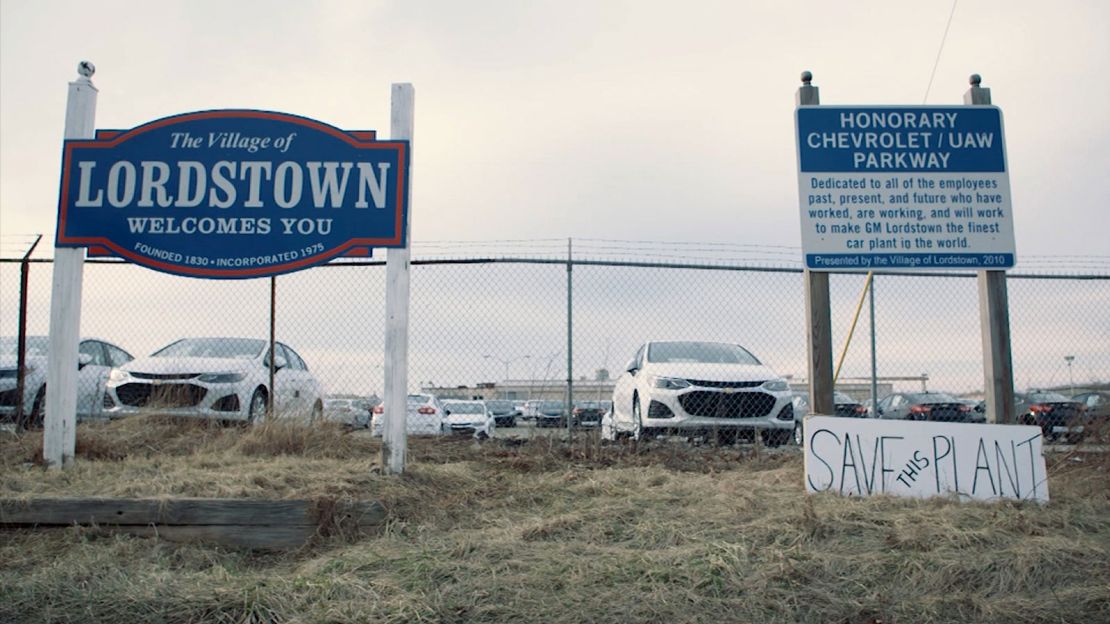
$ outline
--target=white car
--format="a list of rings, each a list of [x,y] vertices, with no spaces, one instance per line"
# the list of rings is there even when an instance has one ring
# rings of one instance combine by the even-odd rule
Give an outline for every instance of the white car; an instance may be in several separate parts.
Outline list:
[[[149,357],[134,360],[111,371],[104,400],[105,413],[113,417],[142,413],[189,416],[257,423],[266,418],[268,402],[272,394],[275,417],[315,421],[322,418],[323,406],[321,386],[295,351],[281,343],[276,343],[274,389],[270,389],[268,341],[258,338],[183,338],[157,351]]]
[[[739,345],[711,342],[649,342],[640,347],[614,385],[612,414],[603,420],[602,435],[609,439],[628,437],[636,439],[670,433],[685,435],[715,434],[721,443],[731,443],[742,437],[754,439],[755,432],[760,431],[765,444],[776,447],[790,440],[794,425],[791,391],[787,382]]]
[[[22,414],[17,414],[18,402],[18,340],[14,337],[0,337],[0,419],[14,421],[32,427],[41,427],[43,422],[49,341],[47,336],[26,336],[25,371]],[[122,366],[133,359],[129,353],[110,343],[98,339],[86,338],[79,342],[76,415],[78,419],[101,417],[105,385],[111,369],[116,366]]]
[[[324,401],[324,419],[330,421],[356,428],[368,428],[370,424],[372,406],[368,399],[330,398]]]
[[[483,401],[471,401],[451,400],[443,402],[446,413],[446,425],[448,430],[453,433],[470,434],[479,439],[487,439],[493,437],[496,425],[496,420]]]
[[[523,403],[521,410],[521,418],[525,420],[535,420],[539,414],[539,407],[543,401],[537,400],[528,400]]]
[[[406,433],[410,435],[440,435],[446,432],[446,413],[443,405],[436,396],[428,394],[409,394],[406,400]],[[382,437],[384,410],[384,404],[380,404],[374,408],[371,423],[372,435]]]

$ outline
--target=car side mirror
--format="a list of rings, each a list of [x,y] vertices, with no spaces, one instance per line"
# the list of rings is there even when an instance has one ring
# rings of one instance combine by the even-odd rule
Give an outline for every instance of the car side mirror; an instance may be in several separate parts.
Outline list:
[[[275,370],[279,370],[287,367],[288,363],[285,357],[279,355],[274,358],[274,366]]]
[[[635,359],[631,359],[626,365],[625,370],[631,374],[635,374],[638,370]]]
[[[448,409],[445,409],[444,411],[444,415],[447,416],[451,415],[452,412]]]
[[[82,369],[93,361],[93,357],[89,354],[85,353],[79,353],[78,360],[78,370]]]

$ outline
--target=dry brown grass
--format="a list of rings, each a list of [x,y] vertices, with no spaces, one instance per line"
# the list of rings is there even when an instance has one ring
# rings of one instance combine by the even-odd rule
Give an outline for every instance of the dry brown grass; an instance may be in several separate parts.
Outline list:
[[[0,438],[0,495],[211,496],[381,499],[391,519],[383,535],[361,540],[332,539],[295,553],[266,555],[70,529],[52,532],[7,532],[0,540],[0,622],[827,622],[1110,622],[1110,464],[1105,453],[1051,457],[1051,503],[964,504],[949,500],[853,499],[803,494],[800,455],[752,448],[689,448],[678,444],[600,445],[586,437],[571,447],[552,441],[477,444],[470,439],[412,440],[410,469],[399,479],[376,474],[379,444],[367,436],[329,427],[310,430],[278,423],[252,429],[210,427],[202,423],[136,419],[79,428],[78,464],[68,471],[48,472],[31,462],[38,444],[31,436]]]

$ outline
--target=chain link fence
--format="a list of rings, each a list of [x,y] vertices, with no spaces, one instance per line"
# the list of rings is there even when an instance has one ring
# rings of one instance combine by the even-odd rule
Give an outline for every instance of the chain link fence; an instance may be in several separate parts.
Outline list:
[[[512,400],[500,425],[565,425],[575,405],[567,405],[568,384],[583,415],[613,397],[615,384],[643,343],[650,341],[714,341],[741,345],[801,393],[806,385],[806,321],[798,250],[785,247],[547,239],[527,241],[439,242],[416,244],[412,273],[409,386],[414,396],[410,402],[410,430],[442,428],[448,400]],[[110,259],[90,259],[86,265],[82,300],[80,417],[104,417],[150,407],[202,411],[210,415],[244,420],[262,417],[268,399],[280,415],[339,418],[357,426],[371,426],[384,375],[385,258],[343,261],[271,279],[208,281],[166,275]],[[982,397],[983,376],[977,284],[973,273],[881,274],[874,278],[875,320],[873,328],[862,296],[865,274],[831,275],[834,360],[844,351],[837,387],[861,402],[870,397],[872,333],[880,396],[897,391],[943,391],[972,400]],[[1068,396],[1110,385],[1110,257],[1044,257],[1009,273],[1008,279],[1015,388],[1055,388]],[[49,325],[51,264],[44,246],[24,262],[27,240],[4,237],[0,244],[0,408],[10,418],[20,401],[15,385],[20,302],[25,296],[28,351],[22,404],[27,415],[34,411],[45,378],[44,341]],[[268,381],[271,284],[274,290],[274,329],[279,346],[274,385]],[[169,351],[128,373],[112,372],[131,358],[143,358],[169,346]],[[844,349],[857,310],[862,309],[851,345]],[[180,359],[188,357],[193,369],[181,369]]]

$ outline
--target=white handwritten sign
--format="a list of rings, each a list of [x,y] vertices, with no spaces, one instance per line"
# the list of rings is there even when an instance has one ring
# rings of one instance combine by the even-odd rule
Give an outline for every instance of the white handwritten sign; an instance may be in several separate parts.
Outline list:
[[[1049,501],[1041,428],[1031,426],[997,425],[843,418],[814,416],[805,419],[805,479],[807,492],[835,492],[843,495],[866,496],[881,494],[921,498],[954,494],[963,499],[987,500],[1008,499]]]

